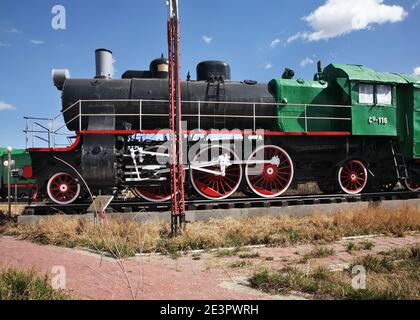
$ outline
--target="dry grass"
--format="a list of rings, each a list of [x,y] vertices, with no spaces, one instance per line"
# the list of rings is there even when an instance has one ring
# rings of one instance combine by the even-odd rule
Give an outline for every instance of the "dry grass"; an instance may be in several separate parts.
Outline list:
[[[12,203],[11,209],[12,213],[12,215],[21,215],[27,205],[27,204],[19,204]],[[6,214],[8,211],[8,204],[6,203],[0,203],[0,213]]]
[[[420,300],[420,244],[407,249],[403,249],[395,250],[381,257],[371,256],[356,259],[353,264],[365,267],[366,271],[366,289],[361,289],[353,288],[352,283],[352,277],[354,276],[351,272],[352,268],[346,271],[335,273],[321,267],[307,271],[303,271],[295,268],[286,268],[282,270],[273,272],[264,271],[254,273],[250,280],[252,286],[261,290],[272,293],[286,293],[292,291],[302,292],[311,295],[316,298],[339,299],[380,300],[390,299],[391,300]]]
[[[332,215],[327,215],[318,213],[305,217],[294,217],[286,216],[278,218],[268,217],[251,218],[242,220],[229,218],[221,220],[212,220],[205,222],[196,222],[189,224],[184,232],[178,237],[170,238],[170,227],[168,223],[156,223],[142,224],[134,222],[125,222],[114,219],[106,220],[100,228],[95,228],[90,221],[83,219],[66,219],[62,217],[55,217],[29,225],[9,226],[3,233],[39,243],[70,247],[85,247],[96,250],[108,252],[116,257],[122,257],[131,256],[137,253],[158,252],[169,254],[174,254],[180,251],[229,247],[239,247],[247,245],[260,245],[283,246],[308,243],[327,243],[349,236],[373,234],[400,235],[410,231],[420,231],[420,211],[411,206],[407,206],[397,210],[386,210],[380,207],[370,210],[359,210],[343,212]]]

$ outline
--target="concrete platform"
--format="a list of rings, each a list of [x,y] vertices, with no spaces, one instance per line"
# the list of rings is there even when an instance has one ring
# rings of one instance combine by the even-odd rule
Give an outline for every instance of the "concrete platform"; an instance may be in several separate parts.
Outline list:
[[[186,215],[187,220],[191,222],[198,221],[207,221],[211,219],[220,219],[229,217],[237,219],[266,216],[278,217],[283,215],[304,216],[314,213],[333,214],[343,210],[365,209],[368,210],[373,207],[382,206],[389,209],[395,208],[399,208],[405,205],[410,205],[416,208],[420,208],[420,199],[413,199],[409,200],[393,200],[378,202],[363,202],[349,203],[327,204],[319,204],[283,207],[259,208],[223,209],[202,210],[188,211]],[[131,213],[107,213],[108,218],[115,218],[140,222],[149,222],[170,221],[170,212],[135,212]],[[24,215],[18,217],[18,224],[30,223],[49,218],[50,216],[44,216]],[[86,214],[84,215],[61,215],[67,219],[74,219],[83,218],[93,220],[94,214]]]

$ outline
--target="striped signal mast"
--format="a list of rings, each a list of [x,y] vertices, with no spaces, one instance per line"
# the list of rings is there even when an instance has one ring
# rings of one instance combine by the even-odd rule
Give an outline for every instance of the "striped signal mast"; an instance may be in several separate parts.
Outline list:
[[[168,47],[169,69],[169,122],[171,145],[170,151],[171,155],[170,159],[171,161],[170,167],[171,171],[171,195],[172,193],[171,218],[172,234],[176,234],[180,228],[185,224],[185,201],[184,178],[183,151],[182,139],[183,141],[182,124],[181,95],[180,66],[180,51],[179,44],[180,40],[179,31],[180,27],[179,20],[179,13],[178,0],[167,0],[168,10]]]

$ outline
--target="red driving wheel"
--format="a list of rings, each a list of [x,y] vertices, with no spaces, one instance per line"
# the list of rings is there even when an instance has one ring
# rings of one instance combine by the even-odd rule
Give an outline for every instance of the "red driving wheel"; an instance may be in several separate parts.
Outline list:
[[[248,161],[252,161],[254,159],[268,161],[272,160],[277,163],[255,164],[248,164],[245,170],[245,174],[248,185],[254,193],[264,198],[274,198],[280,196],[288,190],[293,180],[294,174],[294,166],[291,158],[285,150],[277,146],[271,145],[267,146],[263,146],[256,150],[250,157]]]
[[[81,188],[79,182],[75,177],[68,173],[61,172],[53,175],[49,180],[47,186],[47,192],[50,199],[54,202],[61,205],[65,205],[73,203],[79,196]]]
[[[340,167],[338,174],[338,180],[340,187],[345,193],[350,194],[358,194],[362,192],[365,188],[367,184],[368,180],[368,172],[366,167],[361,161],[357,160],[348,160],[344,165]]]
[[[240,184],[242,177],[242,166],[239,164],[233,164],[225,168],[225,175],[218,175],[208,172],[192,169],[190,172],[191,181],[194,188],[201,196],[210,200],[218,200],[225,199],[233,195],[237,190]],[[213,146],[200,151],[194,159],[194,163],[206,162],[211,161],[220,156],[224,155],[228,155],[230,160],[239,160],[236,154],[231,150],[227,148],[219,146]],[[222,169],[217,164],[216,166],[204,167],[204,169],[218,172]]]

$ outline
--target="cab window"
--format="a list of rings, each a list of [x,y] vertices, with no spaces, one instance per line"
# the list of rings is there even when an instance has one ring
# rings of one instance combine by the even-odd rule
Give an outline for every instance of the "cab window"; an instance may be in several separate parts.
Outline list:
[[[359,84],[359,104],[369,104],[373,105],[374,103],[374,85],[368,84]]]
[[[392,105],[392,87],[389,85],[377,85],[377,89],[376,87],[377,92],[376,97],[377,95],[377,104],[379,105],[383,105],[387,106],[388,105]]]

